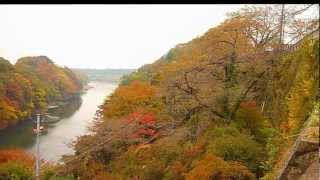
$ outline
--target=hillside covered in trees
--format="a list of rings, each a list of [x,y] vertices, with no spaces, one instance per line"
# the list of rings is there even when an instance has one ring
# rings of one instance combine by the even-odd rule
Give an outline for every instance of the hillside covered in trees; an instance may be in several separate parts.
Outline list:
[[[178,45],[154,63],[142,67],[128,76],[123,77],[121,84],[98,111],[96,123],[92,130],[94,134],[80,137],[74,145],[75,155],[64,157],[65,165],[57,170],[58,174],[85,179],[191,179],[275,179],[274,169],[282,153],[290,144],[316,106],[318,102],[319,72],[319,38],[304,38],[294,50],[282,45],[278,31],[279,8],[260,8],[250,7],[230,14],[228,19],[218,26],[211,29],[202,36],[187,43]],[[301,23],[288,11],[287,18],[292,20],[288,26],[307,29],[304,34],[294,31],[300,38],[318,28],[317,20]]]
[[[319,28],[318,20],[303,21],[295,18],[294,10],[287,10],[286,19],[286,26],[290,27],[290,38],[294,41],[302,39],[293,49],[291,45],[285,46],[279,34],[279,24],[280,10],[276,7],[248,7],[230,14],[223,23],[208,30],[205,34],[186,43],[178,45],[152,64],[145,65],[129,75],[123,77],[119,86],[97,111],[95,123],[91,128],[92,134],[80,136],[74,144],[75,155],[66,155],[62,160],[63,164],[47,166],[43,168],[41,178],[48,180],[63,178],[63,179],[104,180],[112,179],[153,180],[161,179],[172,180],[208,180],[212,179],[225,180],[258,179],[271,180],[276,179],[277,164],[281,158],[283,153],[293,142],[308,118],[318,112],[319,104],[319,38],[305,36]],[[311,126],[319,126],[319,120],[313,117]]]
[[[83,85],[83,76],[76,74],[66,67],[63,68],[55,65],[53,61],[44,56],[40,56],[36,57],[26,57],[20,58],[14,66],[7,60],[3,58],[0,58],[0,129],[2,129],[15,124],[20,121],[28,119],[36,110],[42,110],[46,109],[48,105],[56,102],[65,100],[69,98],[80,91]]]

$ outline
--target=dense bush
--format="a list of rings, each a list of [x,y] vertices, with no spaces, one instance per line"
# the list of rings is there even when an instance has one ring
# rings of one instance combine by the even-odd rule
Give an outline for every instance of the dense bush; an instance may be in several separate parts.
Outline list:
[[[0,150],[0,179],[3,180],[33,180],[34,178],[33,170],[34,164],[34,160],[32,156],[28,154],[21,150],[15,149],[11,149],[9,150]]]
[[[207,151],[223,158],[228,161],[230,160],[242,162],[244,164],[249,167],[250,170],[257,172],[259,169],[260,162],[262,162],[264,158],[263,146],[254,140],[253,136],[251,136],[245,133],[240,132],[239,130],[231,126],[226,127],[220,127],[214,128],[207,130],[206,137],[208,141],[208,146]]]
[[[254,180],[255,178],[254,174],[250,172],[247,168],[240,163],[238,162],[227,162],[223,160],[223,159],[210,154],[208,154],[201,160],[194,163],[194,166],[192,170],[186,174],[186,180],[199,180],[220,179],[229,179],[250,180]]]
[[[14,162],[6,162],[8,163],[4,163],[0,164],[0,179],[5,180],[33,180],[34,178],[32,168],[26,166],[20,163]]]

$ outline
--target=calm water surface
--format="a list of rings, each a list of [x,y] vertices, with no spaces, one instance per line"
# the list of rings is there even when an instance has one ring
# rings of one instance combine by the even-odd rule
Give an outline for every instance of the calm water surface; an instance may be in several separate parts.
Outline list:
[[[115,83],[99,82],[92,82],[88,84],[93,87],[80,97],[74,99],[63,108],[55,110],[54,115],[58,115],[62,119],[58,122],[48,126],[48,133],[41,136],[40,139],[40,145],[41,157],[50,161],[56,161],[60,159],[62,155],[73,153],[72,148],[68,145],[79,136],[88,133],[88,128],[92,122],[94,116],[98,106],[102,104],[105,98],[112,93],[117,86]],[[26,121],[16,127],[0,132],[0,148],[16,147],[25,149],[31,153],[35,153],[35,135],[32,134],[32,129],[35,124],[31,121]]]

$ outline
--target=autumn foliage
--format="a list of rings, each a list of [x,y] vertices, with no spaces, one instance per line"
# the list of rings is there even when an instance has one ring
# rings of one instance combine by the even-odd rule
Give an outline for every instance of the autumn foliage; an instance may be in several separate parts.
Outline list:
[[[137,130],[134,132],[133,137],[137,138],[140,137],[148,138],[154,136],[156,133],[156,126],[155,128],[156,122],[156,118],[154,114],[152,113],[144,113],[141,111],[136,111],[132,113],[127,117],[128,124],[129,123],[135,123],[137,126]]]
[[[105,118],[122,117],[127,115],[141,108],[154,112],[158,110],[159,104],[155,95],[156,93],[156,87],[144,82],[135,81],[128,85],[119,86],[106,102],[104,106],[104,114]]]
[[[33,172],[34,162],[34,158],[29,154],[28,154],[22,150],[16,149],[9,149],[7,150],[0,150],[0,179],[19,179],[30,180],[34,179]]]
[[[29,118],[36,109],[45,109],[49,103],[63,100],[77,93],[82,87],[81,81],[76,74],[73,73],[70,69],[58,67],[48,58],[44,56],[37,57],[26,57],[19,59],[15,65],[12,65],[6,60],[0,57],[0,129],[3,129],[20,121]]]
[[[255,178],[254,174],[253,174],[243,165],[239,162],[227,162],[220,158],[213,155],[208,154],[201,160],[197,162],[196,162],[194,167],[190,172],[186,174],[186,180],[200,180],[219,179],[223,180],[232,179],[243,179],[254,180]]]
[[[27,166],[32,167],[33,167],[34,163],[34,159],[31,155],[26,153],[25,151],[17,149],[7,149],[5,150],[0,150],[0,164],[10,162],[12,161],[21,163]]]
[[[279,49],[278,8],[265,7],[257,8],[246,7],[229,15],[227,20],[215,27],[210,29],[203,35],[183,44],[179,44],[153,63],[143,66],[131,74],[123,78],[119,86],[100,108],[93,131],[93,135],[81,137],[75,147],[77,153],[80,148],[104,144],[89,155],[84,155],[88,163],[74,162],[73,167],[69,172],[85,179],[93,178],[95,173],[85,174],[95,167],[106,172],[105,177],[119,179],[166,179],[170,180],[195,179],[205,180],[214,179],[228,180],[233,179],[259,179],[272,170],[279,151],[282,147],[283,137],[300,129],[317,94],[319,61],[318,60],[318,41],[306,43],[295,50]],[[290,21],[296,18],[290,16]],[[75,158],[82,157],[77,154]]]

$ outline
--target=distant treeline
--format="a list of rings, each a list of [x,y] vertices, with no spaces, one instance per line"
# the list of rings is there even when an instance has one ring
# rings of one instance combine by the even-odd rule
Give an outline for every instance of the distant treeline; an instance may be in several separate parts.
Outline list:
[[[121,78],[125,75],[127,75],[136,70],[134,69],[74,69],[74,70],[82,73],[87,75],[88,79],[91,81],[100,81],[115,82],[119,82]]]

